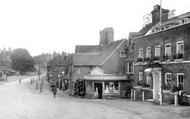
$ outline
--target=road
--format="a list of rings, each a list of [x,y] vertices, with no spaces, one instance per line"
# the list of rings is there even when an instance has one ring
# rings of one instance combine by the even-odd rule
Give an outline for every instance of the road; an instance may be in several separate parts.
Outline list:
[[[47,82],[45,82],[43,89],[43,93],[36,89],[36,83],[31,84],[29,78],[22,80],[21,84],[17,81],[8,83],[0,86],[0,119],[166,119],[170,118],[177,119],[190,119],[190,107],[177,107],[169,105],[161,106],[150,104],[152,103],[134,101],[119,99],[114,100],[110,100],[102,99],[104,100],[88,99],[83,99],[69,96],[65,94],[61,91],[59,91],[57,96],[55,99],[50,91],[49,91]]]

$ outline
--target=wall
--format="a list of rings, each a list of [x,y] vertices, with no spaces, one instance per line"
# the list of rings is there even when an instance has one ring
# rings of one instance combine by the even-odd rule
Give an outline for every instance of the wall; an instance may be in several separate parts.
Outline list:
[[[125,42],[120,46],[121,47],[117,49],[115,53],[114,51],[114,54],[106,61],[102,67],[104,71],[104,73],[111,74],[123,74],[125,69],[125,58],[127,57],[120,57],[120,53],[122,49],[123,50],[126,48],[127,44],[127,42]]]
[[[73,82],[74,80],[74,83],[77,79],[81,78],[82,75],[89,74],[90,72],[91,67],[85,67],[75,66],[73,70],[72,78],[71,78]]]
[[[172,47],[171,52],[172,50],[172,55],[176,54],[176,42],[179,41],[184,40],[185,54],[184,53],[185,57],[184,60],[190,60],[190,46],[189,48],[190,40],[190,24],[186,24],[181,26],[157,33],[149,35],[135,39],[134,57],[137,58],[139,53],[138,52],[139,49],[142,48],[143,48],[144,54],[145,57],[146,55],[146,49],[147,47],[151,47],[151,52],[152,56],[154,56],[154,52],[155,46],[160,45],[161,45],[161,56],[163,56],[165,52],[165,44],[170,43],[171,43]]]
[[[190,59],[190,24],[185,24],[171,29],[150,35],[149,35],[135,39],[135,43],[134,54],[135,59],[138,58],[138,50],[143,47],[144,57],[146,56],[146,49],[147,47],[151,47],[151,57],[155,55],[154,53],[155,51],[155,46],[160,45],[161,45],[161,52],[160,50],[161,60],[164,55],[165,51],[165,44],[170,43],[171,43],[171,51],[172,55],[175,55],[176,53],[176,42],[179,41],[184,41],[184,56],[183,61],[189,61]],[[171,60],[172,64],[163,64],[162,67],[162,82],[163,86],[165,81],[165,73],[172,73],[172,79],[174,84],[178,83],[177,82],[177,73],[184,73],[185,82],[184,86],[185,90],[189,92],[190,94],[190,86],[189,88],[190,80],[190,74],[189,76],[190,68],[190,63],[175,63],[173,57]],[[137,84],[138,76],[139,71],[143,71],[145,69],[146,65],[136,65],[134,69],[135,71],[135,85]]]

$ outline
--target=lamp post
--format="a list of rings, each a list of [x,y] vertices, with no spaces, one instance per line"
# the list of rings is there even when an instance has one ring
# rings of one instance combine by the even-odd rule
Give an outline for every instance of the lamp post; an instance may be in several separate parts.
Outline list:
[[[65,72],[63,70],[61,73],[62,77],[61,75],[62,79],[61,78],[62,82],[61,86],[62,84],[62,90],[64,90],[65,86],[65,83],[63,79],[64,79]],[[64,85],[64,88],[63,87]]]
[[[6,69],[5,73],[6,77],[6,84],[8,80],[7,79],[7,70],[8,72],[7,68],[8,70],[7,61],[7,51],[5,49],[5,55],[6,65]]]

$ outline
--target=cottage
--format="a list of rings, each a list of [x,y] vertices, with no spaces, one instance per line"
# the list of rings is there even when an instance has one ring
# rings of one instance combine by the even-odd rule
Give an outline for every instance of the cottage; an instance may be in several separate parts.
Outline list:
[[[130,79],[125,75],[125,59],[127,55],[126,49],[128,42],[126,39],[115,41],[114,40],[113,28],[105,28],[104,30],[100,31],[100,41],[99,45],[87,46],[82,45],[78,46],[76,46],[75,50],[75,54],[73,54],[72,58],[73,62],[73,66],[72,81],[80,80],[84,80],[85,82],[85,89],[86,96],[89,96],[93,98],[97,98],[118,97],[126,97],[127,95],[127,88],[131,83]]]

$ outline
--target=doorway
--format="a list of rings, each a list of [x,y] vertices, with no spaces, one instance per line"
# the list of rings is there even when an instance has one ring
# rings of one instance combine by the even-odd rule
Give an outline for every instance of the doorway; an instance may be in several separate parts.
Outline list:
[[[157,102],[161,102],[162,101],[161,86],[161,71],[157,70],[158,71],[153,71],[153,99]]]
[[[96,91],[97,89],[98,93],[98,99],[102,99],[102,83],[94,83],[94,90]]]

